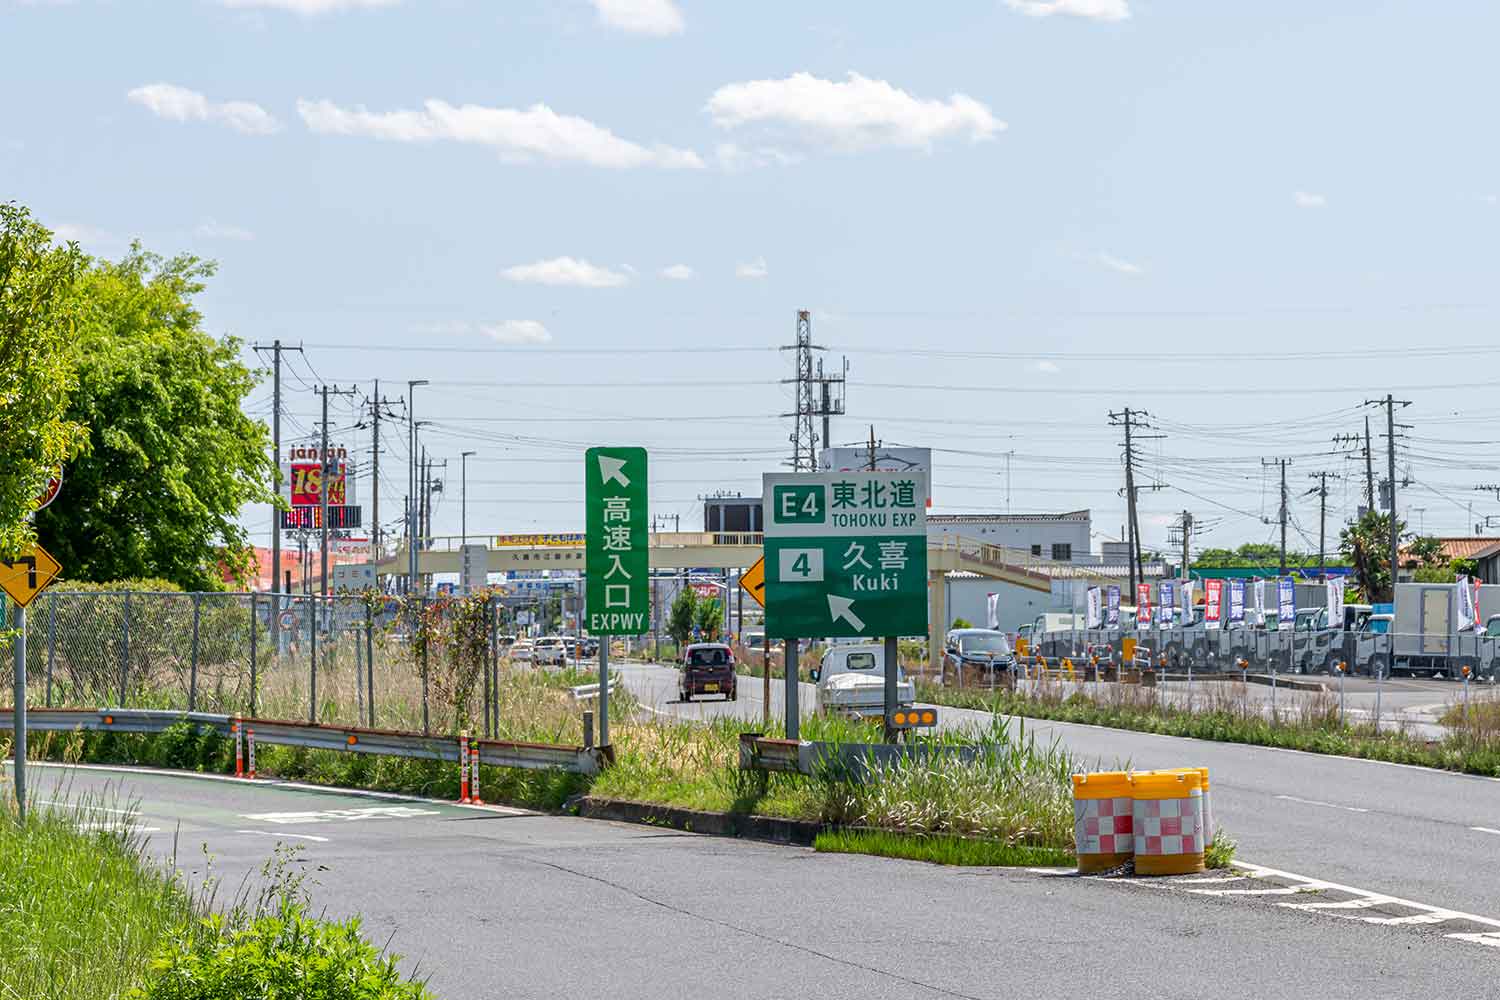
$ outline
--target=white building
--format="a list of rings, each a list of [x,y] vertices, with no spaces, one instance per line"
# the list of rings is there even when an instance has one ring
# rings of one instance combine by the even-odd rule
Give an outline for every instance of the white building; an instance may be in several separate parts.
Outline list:
[[[1021,551],[1042,559],[1061,562],[1091,562],[1091,517],[1089,509],[1057,514],[927,514],[927,526],[929,541],[955,536]]]

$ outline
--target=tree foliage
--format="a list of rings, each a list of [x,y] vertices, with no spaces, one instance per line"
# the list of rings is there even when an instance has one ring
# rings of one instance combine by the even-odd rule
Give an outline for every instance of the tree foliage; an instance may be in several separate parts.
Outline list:
[[[1353,568],[1359,592],[1369,602],[1390,602],[1393,598],[1393,590],[1389,548],[1390,540],[1391,515],[1377,511],[1367,511],[1358,521],[1346,526],[1340,533],[1340,551]],[[1398,520],[1396,524],[1398,539],[1407,537],[1405,523]]]
[[[35,538],[30,517],[51,473],[82,446],[85,430],[68,411],[68,400],[75,383],[69,347],[74,334],[74,305],[70,291],[84,260],[76,245],[54,246],[51,233],[34,220],[26,210],[12,203],[0,204],[0,429],[0,556],[14,556]]]
[[[691,587],[683,587],[678,593],[669,610],[666,631],[680,645],[691,640],[697,617],[697,596]]]
[[[695,602],[694,613],[694,623],[702,641],[711,642],[717,641],[722,637],[724,610],[723,602],[716,598],[700,598]]]
[[[98,262],[84,270],[73,287],[72,309],[77,318],[73,348],[78,382],[65,416],[90,428],[82,454],[69,465],[63,497],[39,516],[37,526],[43,540],[75,579],[100,580],[142,576],[163,577],[187,589],[221,589],[223,566],[241,579],[248,574],[252,548],[237,515],[245,504],[274,500],[266,425],[247,417],[240,406],[260,376],[238,360],[239,342],[230,336],[218,341],[204,331],[194,300],[215,266],[190,255],[165,259],[135,247],[119,263]]]

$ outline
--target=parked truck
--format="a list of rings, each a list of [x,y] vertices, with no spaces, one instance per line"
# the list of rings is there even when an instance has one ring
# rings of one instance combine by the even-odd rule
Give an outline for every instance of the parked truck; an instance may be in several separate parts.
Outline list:
[[[1461,620],[1462,585],[1439,583],[1397,583],[1392,606],[1377,606],[1382,621],[1369,622],[1357,637],[1354,660],[1361,673],[1404,674],[1461,679],[1467,667],[1471,677],[1494,676],[1500,671],[1500,614],[1493,613],[1500,607],[1500,586],[1480,586],[1474,623]]]

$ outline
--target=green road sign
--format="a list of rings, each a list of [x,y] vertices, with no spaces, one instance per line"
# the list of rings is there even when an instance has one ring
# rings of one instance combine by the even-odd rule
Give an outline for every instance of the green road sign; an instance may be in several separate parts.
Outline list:
[[[872,637],[927,634],[928,609],[925,508],[927,485],[925,472],[833,472],[812,474],[764,474],[766,635],[773,638]]]
[[[618,448],[596,447],[586,451],[586,602],[588,631],[596,635],[635,635],[650,631],[649,572],[649,516],[647,506],[647,454],[644,448],[626,447]]]

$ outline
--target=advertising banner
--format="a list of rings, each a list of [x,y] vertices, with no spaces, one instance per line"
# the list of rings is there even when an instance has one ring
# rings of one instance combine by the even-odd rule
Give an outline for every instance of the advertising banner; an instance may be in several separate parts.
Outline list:
[[[1182,583],[1181,621],[1184,627],[1193,624],[1193,614],[1195,583],[1191,580],[1187,580]]]
[[[1293,577],[1280,577],[1277,582],[1278,588],[1278,630],[1290,630],[1293,626],[1295,615],[1295,591]]]
[[[1255,622],[1256,626],[1264,627],[1266,621],[1265,586],[1266,580],[1258,578],[1254,582],[1254,596],[1256,616]]]
[[[1120,622],[1120,589],[1118,585],[1108,585],[1106,592],[1106,615],[1105,628],[1118,629]]]
[[[1473,628],[1478,622],[1478,610],[1477,606],[1478,590],[1477,586],[1472,586],[1469,578],[1463,575],[1457,575],[1456,582],[1459,596],[1458,619],[1458,630],[1463,631]],[[1475,580],[1474,585],[1479,581]]]
[[[1229,613],[1228,620],[1231,625],[1243,625],[1245,621],[1245,579],[1235,578],[1229,581]]]
[[[1176,581],[1164,580],[1158,584],[1158,599],[1160,626],[1166,628],[1171,626],[1174,612],[1177,606],[1177,586]]]
[[[993,592],[986,594],[986,603],[987,607],[986,618],[987,623],[986,627],[992,630],[998,629],[999,625],[998,614],[998,604],[999,594]]]
[[[1102,595],[1099,587],[1090,587],[1087,592],[1086,617],[1086,628],[1091,629],[1100,628],[1102,623]]]
[[[1207,629],[1217,629],[1221,627],[1222,621],[1222,598],[1224,581],[1220,579],[1204,580],[1205,594],[1204,620]]]
[[[1344,610],[1344,596],[1345,580],[1342,576],[1329,578],[1326,582],[1328,628],[1339,629],[1343,628]]]
[[[1137,587],[1137,628],[1149,628],[1152,620],[1151,593],[1151,586],[1146,583],[1139,583]]]

